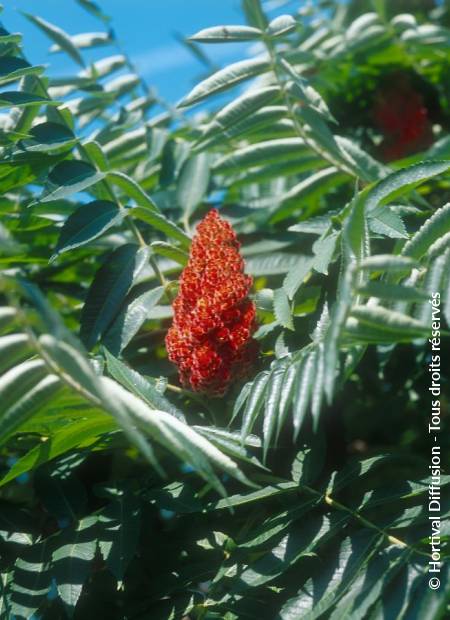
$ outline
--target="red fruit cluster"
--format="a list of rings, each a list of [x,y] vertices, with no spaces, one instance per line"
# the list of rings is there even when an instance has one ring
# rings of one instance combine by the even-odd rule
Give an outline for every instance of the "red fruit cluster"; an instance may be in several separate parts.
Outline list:
[[[429,146],[433,139],[432,131],[427,109],[423,101],[421,94],[414,90],[407,80],[400,76],[396,82],[380,92],[376,101],[373,112],[373,116],[375,123],[384,136],[383,140],[380,146],[380,154],[385,161],[399,159]]]
[[[181,276],[178,295],[173,304],[174,315],[173,324],[166,335],[166,345],[170,361],[177,365],[181,383],[195,391],[221,396],[225,393],[232,382],[247,375],[255,361],[258,350],[257,343],[252,336],[256,328],[256,306],[248,297],[253,278],[244,274],[244,263],[239,251],[240,245],[230,224],[220,217],[217,210],[212,209],[198,225],[192,244],[188,263]]]

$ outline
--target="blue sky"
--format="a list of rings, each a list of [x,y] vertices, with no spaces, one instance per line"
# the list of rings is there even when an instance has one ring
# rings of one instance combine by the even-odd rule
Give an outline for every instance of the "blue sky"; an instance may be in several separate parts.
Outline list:
[[[203,70],[203,65],[175,40],[174,33],[189,35],[205,27],[222,24],[244,23],[239,0],[95,0],[112,19],[112,26],[121,42],[137,66],[140,73],[151,86],[155,86],[160,94],[170,102],[175,102],[185,95],[200,78]],[[33,13],[62,28],[69,34],[102,30],[102,24],[79,6],[75,0],[3,0],[4,6],[2,21],[7,30],[14,32],[23,32],[26,57],[33,64],[51,64],[50,73],[54,75],[75,74],[79,68],[63,54],[48,54],[49,41],[37,28],[27,21],[20,11]],[[222,66],[246,56],[248,44],[203,45],[203,48],[218,65]],[[114,49],[100,48],[85,57],[92,59],[117,53]]]

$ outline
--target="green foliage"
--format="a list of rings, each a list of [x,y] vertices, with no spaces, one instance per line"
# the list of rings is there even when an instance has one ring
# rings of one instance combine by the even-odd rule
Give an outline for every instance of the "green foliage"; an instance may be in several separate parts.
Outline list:
[[[450,476],[441,475],[441,586],[436,592],[429,588],[430,530],[427,508],[430,472],[428,367],[433,318],[430,297],[439,293],[442,352],[450,329],[450,254],[448,52],[450,17],[445,5],[397,14],[396,2],[313,3],[293,15],[276,15],[257,0],[242,0],[246,24],[208,26],[183,43],[204,63],[206,73],[175,109],[154,110],[161,101],[140,77],[110,28],[110,18],[92,0],[77,1],[99,23],[99,31],[73,35],[36,15],[25,16],[49,38],[50,51],[68,55],[78,67],[73,75],[55,78],[24,59],[21,36],[0,30],[0,152],[0,554],[1,582],[0,619],[121,618],[258,620],[414,618],[437,620],[448,616]],[[247,272],[253,276],[261,357],[246,383],[234,385],[224,399],[208,398],[181,387],[163,346],[181,271],[186,263],[194,227],[211,206],[217,206],[238,232]],[[373,109],[388,78],[409,75],[432,118],[431,143],[417,146],[402,159],[385,158]],[[218,70],[198,44],[250,42],[253,55]],[[449,467],[447,375],[441,369],[441,468]],[[203,104],[201,116],[188,115],[188,107]],[[218,92],[228,99],[216,106]]]

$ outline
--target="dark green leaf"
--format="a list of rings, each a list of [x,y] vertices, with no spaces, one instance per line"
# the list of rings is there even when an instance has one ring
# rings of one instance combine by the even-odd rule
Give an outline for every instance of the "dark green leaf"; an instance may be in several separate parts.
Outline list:
[[[100,336],[104,333],[115,317],[132,285],[136,278],[147,263],[149,254],[148,248],[140,248],[133,244],[125,244],[114,251],[102,267],[98,271],[90,287],[83,310],[81,318],[80,336],[88,349],[92,348]]]
[[[117,494],[117,499],[110,504],[99,514],[99,544],[100,552],[108,567],[118,581],[122,582],[126,570],[136,551],[140,530],[140,511],[139,502],[134,493],[127,491],[123,491]]]
[[[55,153],[69,149],[77,143],[77,139],[69,128],[60,124],[52,122],[44,122],[33,126],[29,131],[29,138],[20,141],[19,147],[28,152],[34,152]]]
[[[56,106],[60,105],[60,102],[33,94],[31,93],[19,91],[4,91],[0,93],[0,108],[21,107],[39,107],[43,105],[47,105]]]
[[[57,583],[58,592],[67,609],[67,613],[72,617],[84,584],[91,571],[91,563],[95,554],[98,534],[97,525],[97,517],[86,517],[79,522],[75,530],[63,530],[55,541],[55,549],[52,556],[53,573]]]
[[[4,85],[15,81],[26,75],[38,75],[42,73],[44,69],[43,67],[39,66],[32,67],[28,62],[21,58],[10,56],[0,56],[0,85]]]
[[[62,199],[74,193],[80,192],[99,182],[104,179],[104,174],[98,171],[91,165],[83,161],[74,160],[64,161],[57,165],[50,173],[48,179],[54,189],[50,189],[40,197],[39,202],[43,203]]]
[[[164,293],[164,288],[161,286],[146,292],[139,296],[124,307],[111,326],[108,330],[103,339],[103,343],[113,354],[118,355],[129,343],[141,327],[147,318],[151,309],[159,302]]]
[[[108,201],[104,201],[97,200],[79,207],[66,221],[62,229],[53,255],[51,260],[53,260],[62,253],[89,243],[100,236],[110,228],[116,225],[120,224],[125,214],[115,203]]]

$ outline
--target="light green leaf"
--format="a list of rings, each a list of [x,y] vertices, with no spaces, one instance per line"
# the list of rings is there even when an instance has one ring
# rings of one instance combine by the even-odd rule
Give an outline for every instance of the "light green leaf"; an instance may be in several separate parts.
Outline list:
[[[259,142],[236,149],[230,154],[225,155],[217,160],[214,164],[213,171],[217,173],[224,174],[231,172],[235,172],[244,168],[265,164],[276,163],[282,156],[284,161],[288,158],[291,159],[296,159],[306,152],[306,146],[303,138],[284,138]]]
[[[140,128],[130,131],[125,131],[106,143],[103,149],[109,160],[113,162],[123,156],[124,157],[138,147],[145,148],[148,146],[148,131],[146,127],[138,127]],[[116,131],[111,135],[116,136]]]
[[[265,58],[261,59],[256,58],[237,62],[226,67],[218,71],[204,80],[199,84],[179,103],[179,107],[186,107],[197,103],[212,95],[223,91],[245,80],[260,74],[266,71],[270,68],[270,62]]]
[[[107,45],[112,43],[111,33],[107,32],[86,32],[70,36],[70,39],[73,45],[78,49],[85,49]],[[61,45],[55,44],[50,47],[50,52],[55,53],[62,51]]]
[[[6,30],[2,28],[1,30],[0,39],[0,44],[6,44],[11,43],[20,44],[22,40],[22,34],[18,33],[10,33],[6,31]]]
[[[325,377],[326,367],[325,350],[325,346],[323,342],[319,342],[317,345],[317,351],[314,372],[314,381],[312,386],[311,405],[311,413],[313,424],[313,432],[317,433],[319,426],[319,418],[323,400]]]
[[[145,222],[154,228],[166,234],[167,236],[176,240],[186,249],[190,248],[191,239],[179,227],[174,224],[163,215],[157,212],[152,211],[146,207],[137,206],[128,210],[129,215]]]
[[[321,235],[325,233],[329,228],[331,224],[330,216],[324,215],[325,216],[320,216],[309,218],[289,227],[288,229],[289,231],[306,233],[309,234]]]
[[[98,78],[102,78],[126,66],[126,57],[122,54],[117,54],[99,60],[95,62],[81,73],[81,77]]]
[[[430,301],[436,293],[442,291],[442,283],[447,275],[445,271],[448,262],[447,258],[450,251],[450,245],[445,253],[440,253],[430,260],[423,284],[422,297],[421,303],[417,304],[414,311],[414,316],[418,321],[424,325],[431,325],[434,329],[434,324],[432,319],[433,313],[433,307]],[[406,295],[404,301],[408,300]]]
[[[257,40],[261,38],[263,34],[262,31],[256,28],[247,26],[232,26],[217,26],[201,30],[188,38],[192,41],[203,43],[223,43],[227,42]]]
[[[44,367],[39,368],[40,360],[35,360],[36,364],[33,365],[33,361],[24,363],[12,369],[2,377],[1,386],[3,399],[0,418],[0,444],[5,443],[13,433],[17,431],[31,417],[38,412],[57,395],[61,388],[61,384],[57,377],[50,374],[46,377]],[[10,377],[13,371],[21,373],[13,381],[9,382]],[[17,380],[21,381],[18,385]]]
[[[420,301],[428,299],[429,295],[426,291],[415,288],[415,287],[399,285],[376,281],[370,281],[358,289],[358,292],[367,297],[375,297],[386,300],[413,301]]]
[[[87,141],[83,143],[83,148],[89,159],[91,163],[95,165],[98,170],[105,173],[108,172],[109,164],[106,156],[103,150],[101,145],[96,141],[92,140],[93,141]]]
[[[147,223],[156,229],[181,242],[184,248],[189,248],[191,240],[185,233],[162,214],[154,202],[136,182],[125,174],[117,171],[108,172],[108,178],[113,184],[117,185],[124,191],[126,195],[134,200],[138,206],[129,210],[129,214]]]
[[[335,252],[336,246],[340,236],[338,232],[332,230],[332,231],[326,233],[313,243],[313,249],[315,256],[313,260],[313,267],[315,271],[327,275],[329,266],[333,259]]]
[[[177,186],[177,201],[179,206],[183,210],[185,219],[188,220],[203,200],[207,191],[209,183],[209,157],[207,153],[199,153],[189,158],[184,164],[181,170]]]
[[[297,23],[293,16],[285,14],[287,15],[281,15],[273,19],[269,24],[267,28],[267,32],[270,36],[275,37],[281,36],[293,32],[297,27]]]
[[[39,383],[46,375],[46,368],[44,363],[38,359],[26,361],[12,368],[0,377],[0,417],[6,414],[9,408],[15,405],[27,390],[31,389]]]
[[[267,388],[267,395],[265,398],[265,404],[263,430],[264,441],[263,460],[266,460],[268,451],[271,446],[271,442],[277,425],[277,415],[279,412],[279,407],[281,395],[284,390],[284,380],[286,369],[286,364],[282,363],[277,367],[273,368],[268,381]]]
[[[154,202],[139,185],[130,177],[119,171],[112,171],[108,173],[108,180],[122,189],[127,196],[135,201],[137,205],[145,207],[149,210],[153,211],[157,213],[159,210],[157,206]]]
[[[344,255],[348,264],[355,261],[359,262],[370,254],[369,238],[367,229],[366,210],[364,202],[358,195],[350,204],[350,212],[345,221],[343,228],[343,245]]]
[[[378,183],[367,193],[366,206],[368,213],[372,213],[378,206],[384,204],[413,189],[419,185],[424,181],[437,175],[442,174],[450,169],[450,162],[429,161],[408,167],[391,174]]]
[[[5,335],[0,337],[0,373],[2,373],[6,370],[23,361],[30,356],[30,343],[27,335],[18,333]]]
[[[428,336],[430,331],[429,327],[414,319],[404,314],[378,306],[366,306],[358,305],[352,307],[351,315],[363,324],[372,327],[383,329],[386,333],[392,332],[397,334],[400,342],[402,336],[408,338],[420,337],[424,338]]]
[[[33,23],[63,50],[78,64],[83,67],[86,66],[77,48],[73,43],[70,37],[60,28],[39,17],[23,12],[26,18]]]
[[[280,252],[273,252],[269,254],[262,254],[254,256],[250,256],[246,261],[245,268],[246,273],[248,273],[254,276],[263,276],[281,274],[287,273],[293,267],[298,264],[298,255]]]
[[[378,255],[373,255],[364,259],[359,266],[360,269],[371,271],[387,271],[391,272],[402,271],[410,271],[412,268],[417,267],[417,263],[411,258],[407,256],[398,256],[387,254],[380,254]]]
[[[15,319],[17,318],[17,310],[14,308],[6,306],[0,306],[0,332],[3,333],[9,330],[14,327],[15,323]]]
[[[313,386],[315,378],[314,373],[316,365],[316,360],[317,352],[313,350],[302,359],[298,368],[296,378],[295,396],[293,400],[293,415],[294,437],[297,437],[305,417],[310,400]]]
[[[297,361],[290,364],[285,372],[283,380],[283,389],[279,399],[278,413],[276,437],[278,438],[292,403],[294,392],[296,386],[297,378],[301,361]]]
[[[151,250],[156,254],[163,256],[172,260],[183,266],[183,267],[187,264],[189,256],[188,253],[181,249],[168,243],[161,241],[153,241],[150,245]]]
[[[128,74],[121,75],[105,83],[103,86],[106,93],[113,93],[115,98],[121,97],[134,89],[140,85],[141,79],[137,74],[132,74],[130,73]]]
[[[280,201],[280,207],[275,210],[271,220],[272,224],[284,220],[297,210],[304,206],[305,201],[322,195],[328,190],[338,186],[347,181],[346,176],[334,167],[328,167],[308,176],[283,194]]]
[[[258,460],[255,456],[251,456],[247,451],[247,447],[254,448],[261,448],[261,443],[260,439],[254,435],[247,435],[244,446],[242,445],[240,433],[226,431],[220,428],[199,426],[193,426],[195,431],[204,436],[212,443],[222,451],[233,459],[246,462],[262,469],[266,469]]]
[[[266,87],[248,91],[235,99],[219,111],[211,121],[204,127],[200,140],[203,141],[218,135],[223,139],[223,133],[235,126],[240,124],[245,119],[271,102],[279,95],[280,91],[278,87],[273,86]]]
[[[415,259],[420,259],[427,251],[433,243],[450,231],[450,202],[436,211],[422,226],[408,242],[406,243],[401,252],[402,256],[409,257]]]
[[[285,70],[293,80],[293,83],[291,84],[289,89],[293,96],[299,98],[302,102],[304,104],[315,110],[317,114],[332,122],[336,122],[322,96],[310,85],[306,79],[298,74],[292,66],[285,59],[281,59],[280,63]],[[311,116],[307,117],[311,120]]]
[[[335,140],[339,148],[345,155],[347,160],[351,161],[357,170],[360,176],[365,180],[370,182],[376,181],[384,177],[391,172],[390,168],[382,164],[367,153],[355,142],[346,137],[340,136],[335,136]]]
[[[244,443],[246,437],[250,433],[257,418],[261,410],[264,400],[268,381],[270,374],[267,370],[259,373],[252,383],[249,393],[246,399],[246,404],[243,416],[241,431],[242,442]]]
[[[388,207],[385,207],[381,209],[377,209],[376,214],[371,217],[369,217],[368,222],[370,228],[373,232],[382,234],[391,238],[408,238],[405,226],[399,214]]]
[[[293,331],[294,327],[292,316],[292,310],[290,306],[288,297],[284,288],[279,288],[274,291],[274,295],[273,302],[275,315],[278,322],[284,327]]]
[[[224,137],[230,139],[239,136],[252,136],[268,127],[272,128],[279,122],[290,125],[290,121],[285,119],[287,111],[286,107],[281,105],[267,105],[229,126],[226,130],[217,133],[201,142],[194,149],[195,151],[200,150],[223,143]],[[208,130],[209,125],[207,125],[204,131]],[[201,140],[202,136],[198,138]]]

